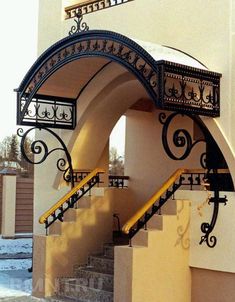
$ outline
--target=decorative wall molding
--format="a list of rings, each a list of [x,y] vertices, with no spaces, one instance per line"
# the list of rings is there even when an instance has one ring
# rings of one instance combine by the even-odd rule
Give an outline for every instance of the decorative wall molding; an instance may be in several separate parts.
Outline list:
[[[125,4],[135,0],[93,0],[91,1],[85,1],[79,4],[78,4],[71,6],[65,8],[66,18],[67,19],[75,18],[78,14],[83,15],[95,12],[101,10],[109,8],[120,5]]]

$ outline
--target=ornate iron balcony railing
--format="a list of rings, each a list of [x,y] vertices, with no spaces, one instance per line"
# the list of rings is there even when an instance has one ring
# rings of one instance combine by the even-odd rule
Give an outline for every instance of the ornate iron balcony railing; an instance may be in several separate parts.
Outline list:
[[[30,105],[27,109],[24,115],[20,114],[25,105],[28,100],[29,93],[25,93],[21,98],[18,93],[17,98],[17,104],[18,108],[17,121],[18,124],[29,126],[48,127],[53,128],[74,129],[76,125],[76,100],[74,99],[42,95],[36,94],[32,99]]]
[[[122,188],[126,188],[128,187],[127,182],[129,180],[129,176],[115,175],[110,175],[108,176],[109,182],[109,187]],[[91,171],[92,170],[74,170],[73,173],[73,177],[74,183],[77,183],[84,179]]]
[[[109,187],[123,188],[127,188],[128,187],[127,184],[128,179],[129,181],[129,176],[123,176],[113,175],[109,175]]]

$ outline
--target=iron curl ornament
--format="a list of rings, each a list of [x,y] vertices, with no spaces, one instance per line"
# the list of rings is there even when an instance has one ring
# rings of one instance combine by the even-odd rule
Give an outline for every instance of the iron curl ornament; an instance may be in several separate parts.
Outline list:
[[[222,199],[219,195],[219,191],[216,189],[215,188],[214,197],[209,199],[208,203],[210,204],[213,203],[214,205],[212,218],[210,223],[206,222],[202,223],[201,226],[201,230],[204,234],[201,238],[200,243],[199,241],[200,246],[204,241],[206,243],[208,247],[213,248],[214,248],[217,243],[217,239],[216,236],[212,235],[211,234],[215,227],[217,221],[219,210],[219,204],[222,203],[223,203],[225,206],[227,202],[227,198],[225,195]]]
[[[173,137],[173,143],[175,147],[183,151],[184,152],[180,155],[179,155],[173,152],[170,146],[168,139],[169,127],[172,122],[175,118],[177,115],[185,116],[185,115],[177,112],[171,114],[167,116],[163,111],[159,115],[159,120],[162,125],[163,125],[162,134],[162,143],[165,151],[170,158],[174,160],[183,160],[187,158],[190,154],[192,150],[198,143],[207,141],[204,139],[206,138],[195,140],[194,142],[193,140],[190,133],[185,129],[181,128],[174,130]],[[205,168],[206,154],[205,152],[201,155],[200,160],[200,162],[203,168]],[[191,118],[190,116],[186,115],[188,117]]]
[[[159,122],[163,125],[162,134],[162,143],[165,151],[170,158],[174,160],[183,160],[187,158],[190,154],[192,150],[198,143],[202,142],[207,143],[213,140],[209,133],[208,133],[194,116],[191,116],[177,112],[172,113],[167,116],[164,112],[159,114]],[[214,191],[214,197],[209,199],[208,202],[209,204],[213,203],[213,210],[212,217],[210,222],[203,222],[201,225],[201,231],[203,234],[199,243],[199,244],[206,243],[208,247],[213,248],[217,245],[217,237],[211,234],[214,229],[217,221],[219,210],[219,204],[222,203],[226,205],[227,200],[226,195],[224,198],[220,198],[219,193],[219,185],[220,181],[218,177],[218,173],[217,169],[213,169],[213,171],[208,167],[209,163],[209,152],[203,152],[200,156],[200,163],[203,169],[207,170],[204,175],[202,183],[200,179],[198,179],[198,184],[202,185],[203,182],[208,180],[208,184],[211,191]],[[172,136],[172,141],[170,144],[168,140],[169,134],[169,128],[173,120],[178,116],[185,116],[194,121],[199,127],[204,137],[194,140],[188,130],[179,127],[173,130]],[[178,149],[182,150],[180,155],[176,152],[172,152],[172,147]]]
[[[17,129],[17,134],[21,139],[20,148],[22,154],[26,161],[32,164],[37,165],[43,163],[48,157],[52,153],[56,151],[63,151],[65,155],[65,159],[64,157],[59,158],[56,163],[57,169],[63,173],[63,178],[66,182],[70,182],[72,187],[74,187],[73,171],[72,160],[70,155],[66,146],[60,137],[55,132],[48,128],[42,127],[44,128],[33,127],[25,131],[21,128]],[[30,133],[35,130],[35,129],[48,132],[50,134],[60,143],[61,147],[58,147],[50,149],[45,141],[41,139],[37,139],[31,142],[30,149],[33,155],[38,155],[42,156],[38,159],[32,158],[34,159],[30,159],[26,151],[26,140],[30,137]]]
[[[70,36],[77,33],[84,32],[89,30],[89,27],[86,22],[83,21],[83,18],[81,10],[79,10],[76,14],[74,20],[76,24],[77,25],[73,25],[70,30],[68,34],[70,35],[68,36]]]

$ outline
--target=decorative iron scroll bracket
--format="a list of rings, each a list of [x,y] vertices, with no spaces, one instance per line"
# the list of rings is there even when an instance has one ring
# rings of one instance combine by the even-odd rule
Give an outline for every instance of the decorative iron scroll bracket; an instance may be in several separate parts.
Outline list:
[[[85,32],[89,30],[89,27],[86,22],[83,22],[83,18],[82,13],[80,10],[78,13],[76,13],[74,20],[76,24],[77,25],[73,25],[70,30],[68,34],[70,35],[68,36],[82,32]]]
[[[72,160],[67,148],[65,144],[59,135],[58,135],[50,129],[45,127],[41,128],[37,127],[33,127],[25,131],[21,127],[17,131],[17,135],[21,138],[21,142],[20,146],[21,152],[26,161],[32,164],[40,164],[44,162],[48,157],[52,153],[56,151],[62,151],[65,153],[65,157],[66,158],[62,157],[57,160],[56,165],[59,171],[63,172],[63,179],[67,182],[71,182],[71,186],[74,187],[73,171]],[[30,142],[30,146],[27,145],[27,138],[30,138],[30,132],[36,129],[40,131],[45,131],[49,133],[60,143],[61,147],[53,148],[50,150],[48,146],[45,141],[41,139],[37,139],[33,141],[29,140]],[[34,156],[32,160],[27,153],[27,149],[31,149],[30,150]],[[34,159],[35,155],[41,155],[41,159]]]
[[[171,147],[168,141],[168,139],[169,127],[175,117],[179,115],[184,116],[183,114],[177,112],[173,113],[168,116],[165,116],[167,115],[163,112],[159,114],[159,120],[162,125],[163,125],[162,134],[162,143],[165,151],[170,158],[174,160],[183,160],[187,158],[190,154],[192,150],[198,143],[202,142],[206,142],[205,133],[204,134],[204,138],[196,140],[193,142],[191,135],[186,129],[180,128],[176,130],[174,130],[173,137],[173,145],[178,149],[184,151],[181,155],[173,153],[171,149]],[[202,153],[200,157],[200,163],[203,168],[206,168],[205,157],[206,157],[206,153]],[[187,115],[191,120],[192,118],[193,117]]]
[[[215,191],[214,197],[210,199],[208,203],[213,203],[214,205],[213,213],[212,218],[210,223],[204,222],[201,226],[201,230],[205,235],[202,236],[200,242],[199,241],[200,246],[204,241],[206,243],[208,247],[213,248],[214,248],[217,242],[217,240],[216,236],[212,235],[211,234],[214,229],[215,226],[217,221],[219,209],[219,204],[222,203],[225,205],[227,204],[227,199],[225,195],[223,198],[220,198],[219,195],[219,191]]]
[[[195,122],[200,128],[202,132],[204,137],[193,141],[191,134],[187,130],[180,127],[177,129],[174,128],[172,136],[172,141],[173,142],[169,143],[169,128],[176,116],[180,115],[184,116],[184,114],[176,112],[168,115],[168,116],[164,113],[159,113],[159,122],[163,125],[162,134],[162,141],[163,147],[165,151],[170,158],[174,160],[183,160],[187,158],[190,154],[193,149],[198,143],[203,142],[208,142],[212,139],[210,135],[197,120],[194,116],[186,115],[189,118]],[[201,228],[202,233],[205,234],[201,238],[199,244],[206,243],[208,247],[213,248],[217,244],[217,239],[214,235],[212,236],[211,234],[216,224],[218,215],[219,208],[219,204],[222,203],[226,205],[227,200],[226,197],[222,198],[219,197],[219,192],[221,189],[220,182],[221,182],[218,176],[217,169],[213,169],[213,174],[209,174],[209,170],[205,175],[205,179],[210,178],[209,181],[210,190],[214,192],[214,197],[209,199],[209,204],[212,203],[214,204],[212,218],[210,223],[206,222],[202,223]],[[203,169],[207,169],[208,163],[208,156],[207,152],[203,152],[200,157],[200,163]],[[182,150],[181,155],[177,151],[173,152],[172,147],[174,147],[178,150]],[[209,177],[209,175],[213,175],[213,178]]]

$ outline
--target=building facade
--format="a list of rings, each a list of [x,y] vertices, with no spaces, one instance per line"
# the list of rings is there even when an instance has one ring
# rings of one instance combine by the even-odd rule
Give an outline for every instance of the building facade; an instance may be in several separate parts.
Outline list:
[[[233,216],[235,212],[233,183],[235,179],[234,152],[235,148],[233,111],[234,47],[234,1],[159,1],[153,0],[113,1],[84,1],[68,0],[40,0],[39,8],[38,60],[23,80],[18,90],[18,123],[31,125],[37,128],[36,140],[44,149],[46,155],[35,169],[34,206],[34,296],[59,296],[85,301],[111,301],[120,302],[155,301],[190,302],[210,301],[227,302],[234,301],[235,262],[233,252],[235,244]],[[117,213],[121,227],[132,238],[131,245],[116,245],[114,255],[114,270],[99,272],[115,276],[107,281],[102,274],[100,287],[96,284],[98,276],[82,277],[78,269],[87,262],[87,257],[94,252],[102,253],[103,244],[112,241],[114,219],[112,215]],[[109,187],[109,135],[122,114],[126,117],[125,175],[129,176],[128,188]],[[88,183],[81,178],[80,186],[76,180],[72,191],[66,182],[73,171],[66,170],[64,180],[55,163],[62,169],[64,152],[66,158],[72,161],[73,170],[94,171],[91,179],[87,173],[90,194],[82,195]],[[98,188],[92,187],[98,174],[103,182]],[[80,189],[81,195],[76,209],[73,199]],[[93,286],[79,283],[78,278],[89,282],[94,281]],[[113,290],[105,284],[114,281]],[[69,209],[64,213],[63,207],[66,202]],[[90,256],[90,267],[95,260]],[[48,230],[46,236],[43,223]],[[60,216],[56,214],[59,208]]]

